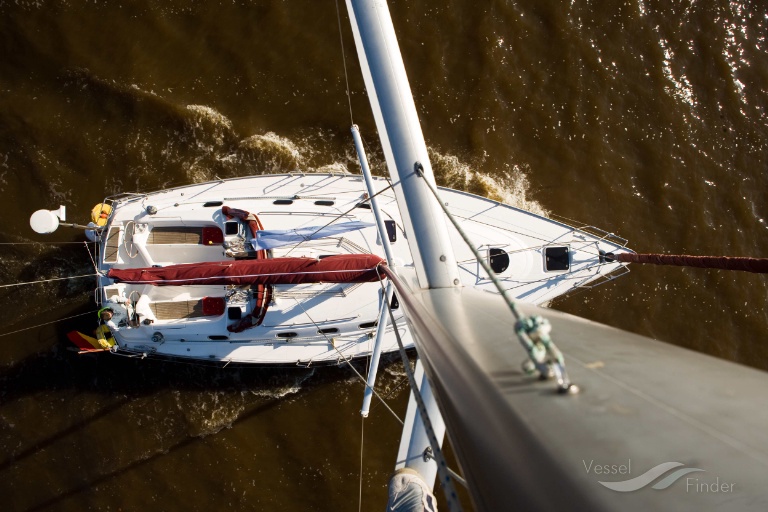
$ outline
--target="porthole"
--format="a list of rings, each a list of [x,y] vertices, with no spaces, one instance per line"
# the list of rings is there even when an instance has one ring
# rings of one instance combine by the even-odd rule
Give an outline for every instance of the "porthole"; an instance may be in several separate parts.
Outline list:
[[[489,248],[488,256],[489,260],[488,262],[490,266],[494,273],[499,274],[503,273],[509,267],[510,259],[508,254],[503,249],[497,248]]]

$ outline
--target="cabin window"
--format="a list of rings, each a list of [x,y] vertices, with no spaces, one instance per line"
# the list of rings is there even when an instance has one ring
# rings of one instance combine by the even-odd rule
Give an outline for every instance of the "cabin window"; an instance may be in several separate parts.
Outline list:
[[[289,205],[293,204],[293,200],[289,199],[278,199],[272,202],[275,205]]]
[[[229,221],[225,223],[225,234],[228,235],[237,235],[239,231],[239,223],[236,221]]]
[[[371,321],[373,322],[368,322],[360,324],[359,327],[359,328],[363,330],[368,329],[375,328],[377,325],[377,321]]]
[[[293,338],[298,336],[298,333],[294,332],[280,332],[282,333],[277,333],[276,336],[278,338],[283,338],[288,339]]]
[[[396,225],[394,220],[385,220],[384,222],[388,237],[390,242],[392,243],[396,242],[397,236]]]
[[[225,301],[223,297],[204,297],[202,300],[202,312],[203,316],[218,316],[223,314],[225,310]]]
[[[208,336],[209,339],[215,341],[224,341],[229,339],[229,337],[225,335],[212,335]]]
[[[545,262],[545,269],[548,271],[564,271],[570,269],[570,254],[568,246],[551,246],[545,248],[544,256]]]
[[[210,201],[205,203],[204,203],[203,207],[218,207],[223,205],[223,202],[221,201]]]
[[[208,226],[202,228],[202,245],[218,245],[222,244],[224,240],[222,230],[218,227],[214,227]]]
[[[490,248],[488,254],[489,264],[494,273],[499,274],[503,273],[509,267],[510,259],[508,254],[503,249],[497,248]]]
[[[368,203],[358,203],[356,206],[356,208],[368,209],[369,210],[371,209],[371,205]]]
[[[242,315],[242,311],[240,307],[229,307],[227,310],[229,320],[237,320],[241,319]]]
[[[334,201],[328,200],[317,200],[319,201],[315,201],[314,204],[320,206],[332,206],[336,203]]]
[[[334,334],[339,333],[339,329],[337,328],[326,328],[322,329],[319,329],[318,332],[320,334]]]

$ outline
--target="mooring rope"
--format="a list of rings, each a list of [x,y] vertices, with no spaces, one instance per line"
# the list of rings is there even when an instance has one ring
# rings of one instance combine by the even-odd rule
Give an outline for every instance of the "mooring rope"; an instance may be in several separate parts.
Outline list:
[[[617,255],[610,253],[605,255],[607,261],[615,261],[631,263],[678,266],[685,266],[689,267],[743,271],[755,273],[768,273],[768,258],[734,257],[700,256],[685,255],[653,254],[621,253]]]
[[[10,287],[27,285],[43,283],[65,280],[82,278],[89,277],[96,277],[100,274],[95,273],[93,274],[87,274],[76,276],[65,277],[59,278],[52,278],[48,279],[17,283],[0,285],[0,288],[6,288]]]
[[[29,327],[5,333],[1,334],[0,333],[0,337],[6,336],[17,333],[29,330],[67,320],[87,315],[91,315],[98,310],[94,310],[88,312],[59,319],[52,321],[39,324]]]

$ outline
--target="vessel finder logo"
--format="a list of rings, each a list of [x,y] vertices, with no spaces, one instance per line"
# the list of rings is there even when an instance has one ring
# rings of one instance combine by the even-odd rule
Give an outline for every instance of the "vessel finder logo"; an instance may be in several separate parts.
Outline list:
[[[653,485],[651,488],[658,490],[665,489],[669,487],[685,475],[695,472],[701,472],[705,470],[697,468],[680,468],[683,464],[678,462],[665,462],[650,469],[641,475],[628,480],[612,482],[606,481],[599,481],[600,484],[612,490],[620,492],[628,492],[635,491],[647,486],[661,476],[676,468],[680,469],[673,471]]]

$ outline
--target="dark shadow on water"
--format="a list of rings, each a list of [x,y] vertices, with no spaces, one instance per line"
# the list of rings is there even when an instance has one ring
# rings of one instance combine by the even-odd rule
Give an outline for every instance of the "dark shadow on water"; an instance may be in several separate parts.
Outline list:
[[[203,362],[123,357],[107,353],[79,355],[69,349],[69,342],[59,340],[49,351],[35,355],[0,370],[0,403],[6,403],[34,393],[55,390],[71,390],[109,395],[119,394],[134,398],[154,393],[161,390],[239,391],[277,387],[309,377],[306,383],[316,384],[347,378],[354,372],[347,366],[302,367],[228,366],[207,364]],[[354,361],[354,365],[358,372],[365,373],[364,361]]]
[[[70,426],[43,440],[37,442],[32,446],[17,454],[12,455],[4,462],[0,466],[0,473],[10,468],[21,461],[41,451],[94,422],[109,415],[113,412],[118,410],[131,400],[127,398],[123,398],[103,408],[91,416]]]
[[[64,334],[71,329],[84,330],[82,317],[57,323],[55,333],[42,336],[43,351],[0,369],[0,404],[6,405],[13,401],[39,394],[43,396],[52,391],[60,391],[100,395],[101,408],[58,431],[25,447],[16,453],[7,453],[0,463],[0,476],[21,463],[29,460],[113,414],[135,400],[168,390],[200,392],[219,391],[236,394],[245,391],[279,389],[301,383],[298,393],[307,393],[323,385],[350,378],[355,373],[347,365],[305,368],[251,366],[239,367],[204,364],[186,361],[127,358],[105,353],[79,355],[68,349],[71,345]],[[27,510],[55,509],[65,500],[154,461],[163,456],[199,441],[202,436],[190,436],[179,441],[168,449],[91,479],[37,505]],[[281,403],[281,398],[271,398],[245,411],[233,421],[233,425],[258,415]],[[360,360],[353,363],[358,372],[365,375],[367,360]],[[397,357],[390,355],[382,359],[382,364],[392,364]],[[84,304],[81,309],[87,312],[92,308],[92,304]]]
[[[29,512],[48,509],[73,496],[86,491],[91,491],[99,485],[112,479],[151,463],[164,456],[193,444],[202,440],[204,436],[191,436],[181,440],[168,448],[158,452],[151,456],[137,460],[127,465],[92,479],[87,482],[68,490],[41,503],[26,510]],[[237,419],[232,422],[232,425],[245,421],[271,409],[280,403],[280,399],[273,399],[268,402],[255,407],[251,410],[240,415]]]

